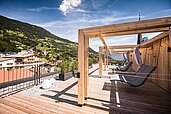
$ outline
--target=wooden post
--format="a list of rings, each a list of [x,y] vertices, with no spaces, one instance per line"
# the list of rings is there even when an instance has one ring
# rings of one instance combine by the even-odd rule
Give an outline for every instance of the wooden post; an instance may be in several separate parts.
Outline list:
[[[104,69],[106,72],[106,58],[107,60],[106,55],[106,48],[104,51]]]
[[[88,46],[89,48],[89,38],[85,38],[85,42],[84,46],[85,44],[84,50],[85,48],[84,53],[84,71],[85,69],[84,74],[84,96],[86,100],[88,97],[88,84],[89,80],[88,75],[88,65],[89,55],[88,54],[89,50]]]
[[[108,53],[107,56],[107,69],[108,67],[108,63],[109,65],[108,61],[109,63],[108,58]]]
[[[102,77],[102,47],[100,45],[99,50],[99,77]]]
[[[85,100],[84,93],[84,79],[85,71],[84,73],[85,69],[84,71],[85,67],[84,62],[85,54],[84,56],[85,44],[85,39],[82,29],[78,31],[78,71],[80,74],[80,78],[78,78],[78,105],[82,106],[84,103],[84,98]]]

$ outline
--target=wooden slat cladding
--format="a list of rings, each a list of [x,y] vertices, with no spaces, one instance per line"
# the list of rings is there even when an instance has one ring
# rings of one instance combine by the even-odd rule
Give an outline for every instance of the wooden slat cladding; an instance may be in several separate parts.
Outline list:
[[[142,45],[144,46],[139,48],[141,55],[141,57],[144,65],[145,64],[155,66],[157,66],[157,68],[153,74],[149,77],[150,80],[162,88],[169,92],[171,92],[171,52],[168,51],[169,43],[169,35],[165,36],[164,37],[157,40],[154,38],[149,41],[153,40],[153,42],[148,43],[144,43],[147,45]],[[133,70],[137,71],[136,70],[137,66],[135,60],[134,61],[134,56],[132,52],[131,53],[132,56],[131,59],[134,62],[132,66],[133,66]]]

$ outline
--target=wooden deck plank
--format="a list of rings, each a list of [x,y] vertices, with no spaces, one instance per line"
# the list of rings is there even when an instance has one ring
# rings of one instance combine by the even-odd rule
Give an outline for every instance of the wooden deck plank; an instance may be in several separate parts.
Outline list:
[[[0,99],[0,103],[4,104],[17,109],[27,113],[36,114],[44,114],[41,112],[36,111],[38,110],[30,109],[26,106],[21,106],[21,105],[10,101],[5,99]]]
[[[111,104],[110,104],[112,108],[109,110],[111,111],[116,109],[113,108],[118,106],[117,101],[115,93],[118,92],[119,96],[120,103],[119,104],[121,108],[126,109],[129,113],[132,109],[132,111],[136,111],[142,113],[150,113],[159,114],[161,113],[166,114],[171,112],[170,106],[171,108],[171,102],[170,104],[171,97],[170,95],[165,93],[166,92],[158,91],[152,91],[152,94],[146,94],[147,89],[143,89],[145,88],[149,88],[150,87],[150,89],[157,89],[159,88],[154,88],[155,86],[148,86],[148,82],[142,86],[144,86],[145,87],[135,88],[137,87],[132,87],[122,83],[118,83],[117,86],[125,86],[125,88],[123,87],[117,88],[118,91],[115,90],[116,86],[112,80],[112,87],[110,87],[114,90],[111,90]],[[165,97],[167,97],[167,99],[165,100],[162,99]],[[139,89],[138,90],[138,91],[135,90]],[[165,96],[162,96],[163,94]],[[162,95],[160,95],[161,93]]]
[[[12,95],[2,99],[2,100],[9,101],[4,103],[2,101],[0,104],[10,106],[8,107],[16,108],[16,110],[20,110],[28,113],[32,111],[35,113],[40,113],[40,110],[45,113],[52,112],[62,114],[69,114],[67,113],[74,114],[109,114],[107,113],[113,114],[117,113],[126,114],[142,114],[146,113],[155,114],[160,114],[158,113],[166,114],[171,112],[171,95],[164,91],[160,88],[154,84],[147,80],[144,85],[139,87],[133,87],[127,84],[120,82],[117,83],[117,89],[119,96],[120,103],[117,103],[116,92],[116,85],[111,85],[111,81],[107,78],[100,78],[92,76],[89,79],[89,98],[85,101],[85,105],[79,107],[77,103],[77,89],[78,91],[77,83],[77,79],[73,78],[63,82],[59,81],[59,86],[50,89],[45,93],[37,97],[29,96],[25,94],[19,93]],[[4,109],[0,107],[4,114],[9,114],[8,110],[4,110]],[[17,106],[22,103],[22,106]],[[30,111],[31,107],[33,109]],[[10,104],[7,103],[10,102]],[[120,107],[117,106],[120,105]]]
[[[45,108],[45,106],[43,109],[42,104],[38,103],[40,104],[32,103],[28,102],[30,101],[23,100],[23,98],[17,98],[16,96],[14,97],[10,97],[6,98],[7,100],[17,103],[21,105],[23,105],[27,106],[27,107],[38,111],[43,113],[44,114],[55,114],[55,112],[48,110],[50,108],[48,107]]]
[[[73,108],[62,104],[65,104],[61,102],[62,103],[58,102],[60,103],[53,101],[55,102],[50,101],[47,99],[34,98],[30,97],[26,96],[28,97],[23,96],[18,94],[19,95],[15,95],[14,97],[20,99],[22,99],[28,102],[31,102],[32,104],[36,104],[36,105],[44,108],[50,111],[57,112],[61,113],[59,112],[63,109],[65,109],[64,112],[69,113],[71,110],[75,113],[79,113],[86,114],[89,112],[83,111],[85,110],[79,109],[77,106],[77,109],[71,109]],[[76,98],[75,100],[77,100]]]
[[[10,111],[5,109],[1,107],[0,108],[0,114],[11,114],[11,112]]]
[[[29,114],[27,113],[17,109],[4,104],[0,104],[0,114],[7,114],[5,113],[14,114]],[[6,111],[5,112],[5,110],[6,110]]]
[[[77,104],[77,100],[76,97],[74,101],[73,98],[69,99],[65,98],[60,98],[58,104],[55,105],[59,105],[57,106],[61,107],[65,109],[67,109],[71,111],[71,110],[77,112],[77,113],[86,114],[92,114],[95,113],[91,110],[85,110],[84,108],[80,107],[79,108]],[[40,98],[39,96],[39,100],[44,100],[42,101],[46,100],[46,102],[51,104],[52,102],[55,103],[53,102],[58,101],[50,98],[49,98],[41,96]]]

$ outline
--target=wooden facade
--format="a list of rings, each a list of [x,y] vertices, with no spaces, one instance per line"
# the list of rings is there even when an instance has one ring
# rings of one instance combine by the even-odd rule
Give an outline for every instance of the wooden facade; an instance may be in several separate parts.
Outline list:
[[[88,75],[87,71],[88,69],[88,43],[87,43],[89,38],[95,38],[99,37],[100,39],[109,51],[108,45],[105,43],[104,42],[104,37],[113,36],[126,35],[143,33],[162,32],[168,32],[169,28],[171,25],[171,17],[163,17],[165,18],[160,18],[145,20],[132,22],[117,24],[108,25],[95,27],[79,29],[78,36],[78,45],[79,43],[78,50],[78,70],[80,73],[80,77],[78,80],[78,104],[83,106],[85,98],[89,97],[88,96],[88,79],[87,81]],[[163,74],[163,72],[168,73],[170,76],[170,73],[171,69],[169,72],[170,66],[170,62],[169,58],[162,56],[160,56],[159,59],[161,59],[162,64],[160,67],[163,65],[162,69],[160,69]],[[170,57],[170,53],[166,52],[167,42],[166,38],[165,40],[161,41],[164,47],[160,48],[160,53],[162,53],[162,54]],[[151,53],[148,57],[146,54],[146,58],[152,58],[153,55],[151,51],[147,52],[150,53]],[[148,63],[153,63],[154,65],[154,61],[157,59],[147,59],[151,62]],[[167,61],[168,62],[167,64],[163,63]],[[155,54],[154,56],[158,56],[158,53],[157,55]],[[164,87],[165,85],[160,84]],[[166,72],[166,69],[168,69],[168,71]],[[170,88],[170,85],[169,87],[166,88]],[[155,46],[158,44],[154,45]],[[163,66],[166,65],[168,66]],[[87,92],[87,96],[86,94]]]
[[[169,48],[169,37],[168,33],[163,33],[159,35],[140,45],[139,50],[141,54],[141,57],[143,64],[152,65],[150,66],[155,66],[157,67],[155,71],[149,78],[152,82],[169,92],[171,92],[171,52]],[[135,72],[137,68],[137,66],[134,57],[134,56],[133,52],[130,53],[131,57],[130,56],[132,62],[133,60],[133,64],[132,67]]]

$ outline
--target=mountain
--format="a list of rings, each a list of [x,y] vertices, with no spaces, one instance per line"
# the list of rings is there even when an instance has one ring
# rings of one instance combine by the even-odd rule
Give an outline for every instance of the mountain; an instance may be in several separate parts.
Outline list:
[[[1,30],[5,29],[15,31],[22,32],[28,37],[32,39],[33,38],[39,38],[48,37],[58,40],[70,43],[74,43],[66,39],[61,38],[57,36],[42,28],[38,26],[29,24],[30,23],[26,23],[11,19],[7,18],[3,16],[0,16],[0,28]]]
[[[22,50],[27,50],[31,48],[35,51],[33,52],[44,59],[42,60],[49,61],[61,60],[70,59],[77,59],[77,56],[78,44],[69,40],[61,38],[60,37],[53,34],[41,27],[27,23],[22,22],[4,17],[5,16],[0,16],[0,52],[18,52]],[[89,52],[90,58],[91,58],[95,59],[98,55],[97,56],[98,53],[93,50],[90,48],[89,47]]]

